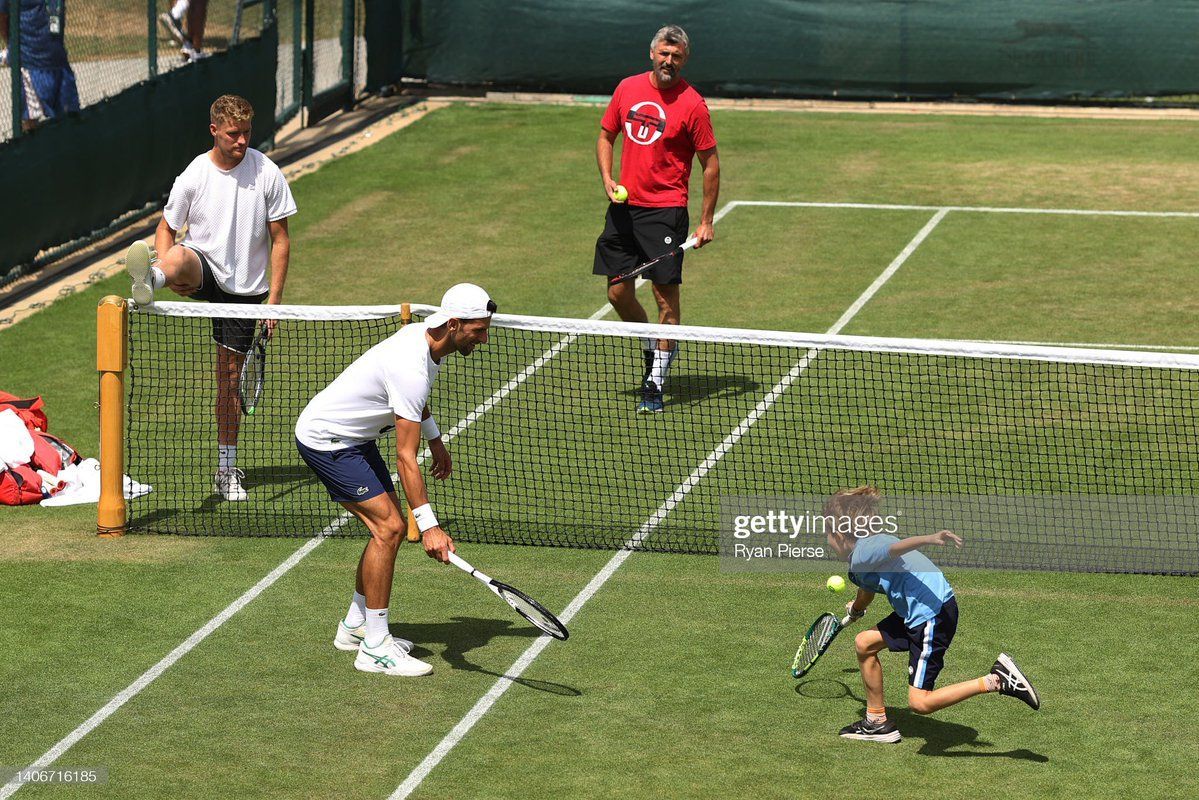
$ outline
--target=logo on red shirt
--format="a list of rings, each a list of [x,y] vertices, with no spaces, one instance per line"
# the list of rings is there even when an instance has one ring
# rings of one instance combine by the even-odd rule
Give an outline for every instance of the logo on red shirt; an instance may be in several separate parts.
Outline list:
[[[643,101],[632,106],[627,115],[625,123],[625,133],[627,139],[641,145],[650,145],[659,139],[666,130],[666,116],[664,110],[657,103],[650,101]]]

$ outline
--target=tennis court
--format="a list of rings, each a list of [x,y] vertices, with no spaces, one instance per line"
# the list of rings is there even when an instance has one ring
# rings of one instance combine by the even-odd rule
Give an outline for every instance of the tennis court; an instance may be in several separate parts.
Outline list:
[[[950,573],[964,612],[945,678],[973,677],[1003,648],[1022,659],[1046,701],[1038,716],[1004,698],[983,698],[926,718],[905,712],[901,659],[883,660],[904,743],[884,751],[838,740],[835,730],[861,713],[862,687],[846,641],[798,684],[786,671],[799,634],[815,614],[838,607],[819,574],[770,575],[722,572],[712,556],[464,543],[470,560],[569,616],[571,640],[547,645],[489,594],[408,546],[401,550],[391,619],[437,669],[430,680],[385,682],[355,672],[328,644],[361,540],[151,536],[92,542],[86,512],[4,518],[11,546],[0,568],[14,595],[4,625],[7,734],[0,740],[0,764],[26,765],[66,744],[56,765],[107,768],[107,784],[89,789],[26,786],[20,794],[421,797],[731,796],[804,797],[873,773],[935,785],[944,797],[1032,797],[1066,785],[1079,797],[1183,796],[1198,790],[1185,741],[1166,732],[1199,710],[1191,693],[1178,693],[1176,668],[1199,656],[1188,629],[1197,605],[1192,578],[995,571]],[[689,257],[683,311],[687,324],[825,333],[1199,348],[1185,287],[1199,232],[1185,123],[768,114],[733,111],[715,115],[728,177],[715,244]],[[433,302],[450,277],[478,281],[511,313],[585,318],[602,310],[603,295],[588,267],[602,212],[589,161],[596,109],[454,107],[298,182],[293,303]],[[466,498],[479,513],[550,504],[575,473],[631,471],[638,490],[585,497],[593,525],[618,518],[617,536],[636,537],[640,525],[690,525],[690,509],[729,476],[764,471],[761,442],[786,439],[785,418],[745,419],[768,396],[821,385],[844,427],[877,411],[816,359],[784,388],[776,359],[681,360],[679,394],[661,418],[638,419],[619,388],[627,363],[589,364],[593,351],[570,344],[498,399],[450,442],[463,474],[501,438],[522,436],[521,402],[548,414],[534,441],[549,459],[540,480],[503,485],[503,469]],[[433,398],[444,431],[486,402],[561,337],[545,337],[522,358],[486,370],[487,347],[461,368],[488,375],[470,394]],[[26,335],[49,335],[66,320],[86,331],[98,296],[125,290],[118,278],[26,321]],[[975,467],[979,479],[1030,468],[1047,480],[1074,467],[998,452]],[[199,470],[206,430],[183,423],[172,462],[182,474]],[[49,386],[65,406],[88,389],[56,385],[43,365],[23,365],[16,376]],[[148,370],[185,362],[178,336],[157,343]],[[786,456],[810,471],[838,447],[797,444]],[[207,402],[196,372],[162,408]],[[285,500],[309,489],[270,479],[266,437],[260,484]],[[324,522],[300,515],[294,534],[311,537],[339,518],[331,502]],[[397,234],[384,244],[362,230],[362,219],[392,220]],[[595,451],[597,418],[612,426],[610,450]],[[578,375],[588,368],[605,391],[581,391]],[[1193,455],[1193,440],[1169,443],[1180,462]],[[718,410],[700,431],[692,423],[702,407]],[[767,475],[767,491],[785,491],[787,476]],[[1163,427],[1187,431],[1188,407]],[[69,359],[86,376],[90,351]],[[1154,634],[1128,638],[1149,617]],[[472,205],[458,202],[461,185],[472,186]],[[220,510],[197,504],[195,519]],[[40,586],[70,587],[48,598]]]

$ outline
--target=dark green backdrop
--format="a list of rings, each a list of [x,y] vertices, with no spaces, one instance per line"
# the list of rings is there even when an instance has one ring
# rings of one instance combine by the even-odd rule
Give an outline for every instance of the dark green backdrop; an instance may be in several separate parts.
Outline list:
[[[129,89],[0,147],[0,172],[4,186],[0,199],[0,281],[17,265],[30,261],[40,249],[58,245],[101,228],[122,214],[164,196],[175,177],[199,153],[211,147],[208,107],[221,93],[244,95],[255,107],[255,142],[270,140],[275,130],[277,28],[271,23],[261,37]]]
[[[1040,100],[1188,94],[1199,90],[1199,4],[1192,0],[709,0],[665,0],[655,3],[623,0],[368,0],[368,26],[371,6],[387,8],[388,32],[374,31],[378,39],[402,45],[402,64],[374,76],[377,82],[392,82],[405,75],[436,82],[588,93],[609,93],[619,79],[648,66],[649,39],[666,21],[682,25],[692,37],[693,56],[685,75],[708,95],[952,98]]]

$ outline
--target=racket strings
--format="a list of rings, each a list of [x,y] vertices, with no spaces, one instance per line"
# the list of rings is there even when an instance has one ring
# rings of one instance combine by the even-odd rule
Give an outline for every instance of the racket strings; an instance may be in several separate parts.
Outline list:
[[[558,638],[565,638],[565,629],[557,619],[538,604],[526,597],[505,588],[501,588],[500,593],[502,598],[519,614],[542,631]]]

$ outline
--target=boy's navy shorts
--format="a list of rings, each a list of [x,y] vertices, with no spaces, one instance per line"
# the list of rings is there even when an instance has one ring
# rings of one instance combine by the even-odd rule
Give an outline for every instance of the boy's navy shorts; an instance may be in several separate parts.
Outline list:
[[[932,690],[944,663],[944,656],[955,634],[958,620],[958,607],[955,598],[949,598],[933,620],[915,628],[907,628],[903,618],[893,613],[879,622],[877,626],[889,651],[909,652],[909,684],[915,688]]]

